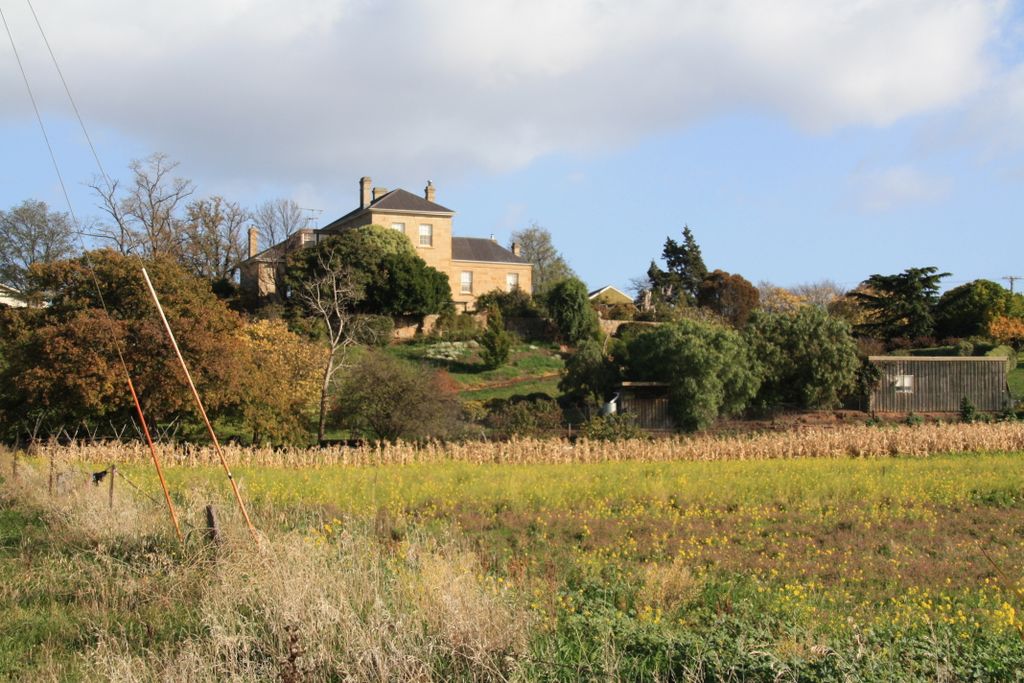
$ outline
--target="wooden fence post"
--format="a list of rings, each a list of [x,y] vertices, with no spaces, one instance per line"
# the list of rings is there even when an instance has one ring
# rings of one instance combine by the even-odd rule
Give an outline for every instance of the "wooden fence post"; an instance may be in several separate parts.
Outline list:
[[[114,498],[114,481],[117,472],[116,465],[111,465],[109,472],[110,481],[109,481],[108,504],[108,508],[111,509],[113,508]]]
[[[49,456],[48,490],[49,496],[52,497],[54,493],[54,458],[53,449],[51,449]]]
[[[221,540],[219,526],[214,508],[212,504],[208,504],[205,509],[207,528],[207,534],[210,541],[218,546]]]
[[[11,470],[12,472],[12,481],[18,481],[18,456],[17,452],[12,454]]]

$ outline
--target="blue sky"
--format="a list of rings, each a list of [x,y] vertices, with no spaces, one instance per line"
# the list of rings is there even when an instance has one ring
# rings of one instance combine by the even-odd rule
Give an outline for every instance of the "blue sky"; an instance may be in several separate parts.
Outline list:
[[[128,161],[159,151],[170,154],[204,194],[220,194],[248,205],[287,196],[331,219],[354,208],[359,176],[370,175],[378,185],[420,192],[428,178],[437,186],[437,200],[456,211],[455,233],[508,240],[511,231],[535,222],[551,230],[556,244],[588,285],[626,286],[659,254],[664,239],[690,224],[710,266],[786,286],[829,278],[849,288],[869,275],[931,264],[954,274],[946,283],[1024,274],[1021,258],[1024,185],[1024,63],[1020,5],[1008,2],[841,2],[789,0],[775,3],[565,0],[561,2],[308,0],[285,4],[266,1],[147,3],[107,0],[86,4],[35,0],[35,5],[109,174],[126,178]],[[34,197],[65,207],[8,44],[0,42],[0,208]],[[23,0],[0,0],[33,83],[78,215],[99,215],[86,183],[96,171]]]

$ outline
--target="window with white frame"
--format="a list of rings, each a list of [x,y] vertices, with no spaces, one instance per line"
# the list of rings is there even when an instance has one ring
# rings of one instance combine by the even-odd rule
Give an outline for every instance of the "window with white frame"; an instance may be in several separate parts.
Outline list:
[[[428,247],[433,245],[433,229],[431,224],[419,224],[419,246],[428,246]]]
[[[473,275],[472,271],[462,271],[460,277],[460,292],[464,294],[471,294],[473,290]]]
[[[507,273],[506,280],[507,290],[510,292],[519,288],[519,273],[511,272]]]
[[[404,233],[405,231],[405,222],[393,222],[391,225],[392,229]]]
[[[912,394],[914,385],[914,375],[905,374],[895,375],[893,385],[897,394]]]

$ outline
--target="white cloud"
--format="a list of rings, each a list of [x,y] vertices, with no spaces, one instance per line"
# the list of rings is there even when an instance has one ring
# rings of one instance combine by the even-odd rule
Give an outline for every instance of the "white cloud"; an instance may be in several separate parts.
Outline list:
[[[940,200],[948,194],[951,188],[951,181],[947,178],[928,175],[910,166],[896,166],[883,169],[857,172],[851,178],[850,187],[852,204],[859,210],[872,213],[888,211],[908,204]]]
[[[347,183],[362,173],[419,178],[484,169],[513,169],[554,150],[605,149],[718,112],[749,107],[776,112],[812,131],[852,124],[886,125],[902,118],[960,103],[991,81],[994,68],[985,53],[1005,11],[998,0],[950,3],[939,0],[784,0],[760,3],[738,0],[444,0],[298,0],[288,3],[260,0],[149,2],[101,0],[36,2],[37,9],[89,124],[112,128],[220,177],[296,184],[310,181]],[[16,2],[4,7],[46,108],[65,108],[30,16]],[[0,118],[25,116],[25,107],[6,96],[0,103]],[[0,68],[0,91],[21,92],[14,69]]]

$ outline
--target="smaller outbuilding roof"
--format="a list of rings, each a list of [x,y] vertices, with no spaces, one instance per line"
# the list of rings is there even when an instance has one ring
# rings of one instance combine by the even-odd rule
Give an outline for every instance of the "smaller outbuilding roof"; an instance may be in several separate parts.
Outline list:
[[[502,246],[493,240],[484,238],[452,237],[452,260],[524,264],[529,262]]]

